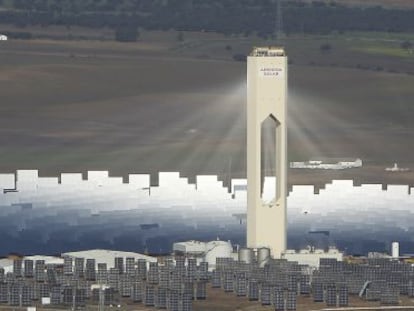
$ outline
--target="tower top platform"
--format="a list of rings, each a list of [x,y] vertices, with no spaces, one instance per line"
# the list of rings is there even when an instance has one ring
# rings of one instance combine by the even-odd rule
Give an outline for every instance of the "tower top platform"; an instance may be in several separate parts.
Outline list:
[[[276,47],[270,46],[268,47],[254,47],[251,53],[250,52],[250,56],[257,57],[281,57],[286,56],[285,51],[283,47]]]

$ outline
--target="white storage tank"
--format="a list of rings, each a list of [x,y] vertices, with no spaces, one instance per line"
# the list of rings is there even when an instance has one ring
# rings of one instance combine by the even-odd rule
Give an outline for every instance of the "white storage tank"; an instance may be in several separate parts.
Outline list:
[[[266,263],[270,260],[270,249],[268,248],[259,248],[257,251],[257,260],[260,267],[264,267]]]
[[[254,250],[250,248],[242,248],[239,250],[238,257],[239,262],[243,262],[249,264],[253,263],[254,261]]]
[[[229,242],[231,241],[222,241],[216,240],[218,241],[212,241],[207,243],[206,246],[205,258],[203,259],[209,264],[209,268],[214,268],[216,264],[216,258],[227,258],[232,257],[233,248],[231,243]]]
[[[339,250],[335,247],[329,247],[328,253],[331,254],[338,254],[339,252]]]
[[[399,258],[399,242],[392,242],[392,258]]]
[[[173,244],[173,251],[176,252],[180,253],[196,255],[199,254],[204,254],[206,250],[206,243],[198,241],[190,240],[192,241],[182,242],[177,242]]]

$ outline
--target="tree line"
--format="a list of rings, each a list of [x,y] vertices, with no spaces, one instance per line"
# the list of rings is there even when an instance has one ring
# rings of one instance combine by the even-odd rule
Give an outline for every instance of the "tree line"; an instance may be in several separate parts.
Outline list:
[[[128,40],[128,34],[136,38],[138,28],[150,30],[206,31],[227,34],[243,34],[247,36],[253,32],[264,38],[271,36],[275,31],[277,12],[276,0],[120,0],[12,0],[0,13],[0,23],[14,24],[20,27],[35,25],[47,26],[51,25],[80,26],[97,28],[106,27],[116,29],[122,40]],[[414,10],[387,9],[377,6],[368,8],[343,6],[333,2],[314,1],[310,3],[292,0],[282,2],[283,12],[283,29],[286,34],[301,33],[308,34],[327,34],[333,32],[358,31],[406,32],[414,32]]]

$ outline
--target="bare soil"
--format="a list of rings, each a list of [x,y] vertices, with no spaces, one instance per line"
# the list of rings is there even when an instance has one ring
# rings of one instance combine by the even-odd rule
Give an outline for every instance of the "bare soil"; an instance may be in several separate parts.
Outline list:
[[[123,176],[136,172],[153,174],[153,184],[159,171],[178,171],[192,179],[198,174],[218,174],[224,180],[245,176],[245,118],[245,63],[232,61],[232,55],[238,51],[247,51],[250,46],[267,43],[255,38],[228,38],[212,34],[186,33],[184,42],[175,42],[175,32],[143,33],[139,43],[123,44],[107,41],[76,41],[38,40],[1,42],[0,50],[0,172],[12,172],[17,169],[39,169],[42,176],[68,172],[84,172],[88,170],[109,170],[112,175]],[[360,157],[364,162],[364,169],[336,172],[323,172],[296,170],[290,170],[290,184],[323,184],[333,179],[354,179],[358,183],[412,183],[413,173],[387,173],[383,170],[397,162],[402,166],[414,169],[414,125],[413,121],[414,76],[401,72],[402,68],[408,71],[414,69],[414,61],[382,56],[371,56],[347,50],[349,43],[345,38],[332,40],[343,46],[324,56],[319,50],[319,43],[327,39],[294,37],[287,40],[288,51],[294,61],[290,67],[289,128],[289,159],[294,161],[320,157]],[[356,69],[356,64],[366,62],[377,63],[400,72]],[[233,50],[224,48],[230,44]]]

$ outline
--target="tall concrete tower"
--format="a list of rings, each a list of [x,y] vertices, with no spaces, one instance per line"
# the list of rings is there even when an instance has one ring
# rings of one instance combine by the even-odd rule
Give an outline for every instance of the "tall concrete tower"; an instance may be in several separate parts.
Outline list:
[[[247,188],[247,246],[253,248],[267,247],[271,249],[272,257],[279,258],[286,248],[286,207],[287,185],[287,132],[286,119],[287,111],[286,107],[287,85],[287,58],[283,48],[271,47],[267,48],[254,48],[247,60]],[[275,159],[271,159],[275,162],[276,187],[274,199],[266,203],[262,198],[262,180],[261,153],[262,123],[270,117],[274,123],[276,142]]]

